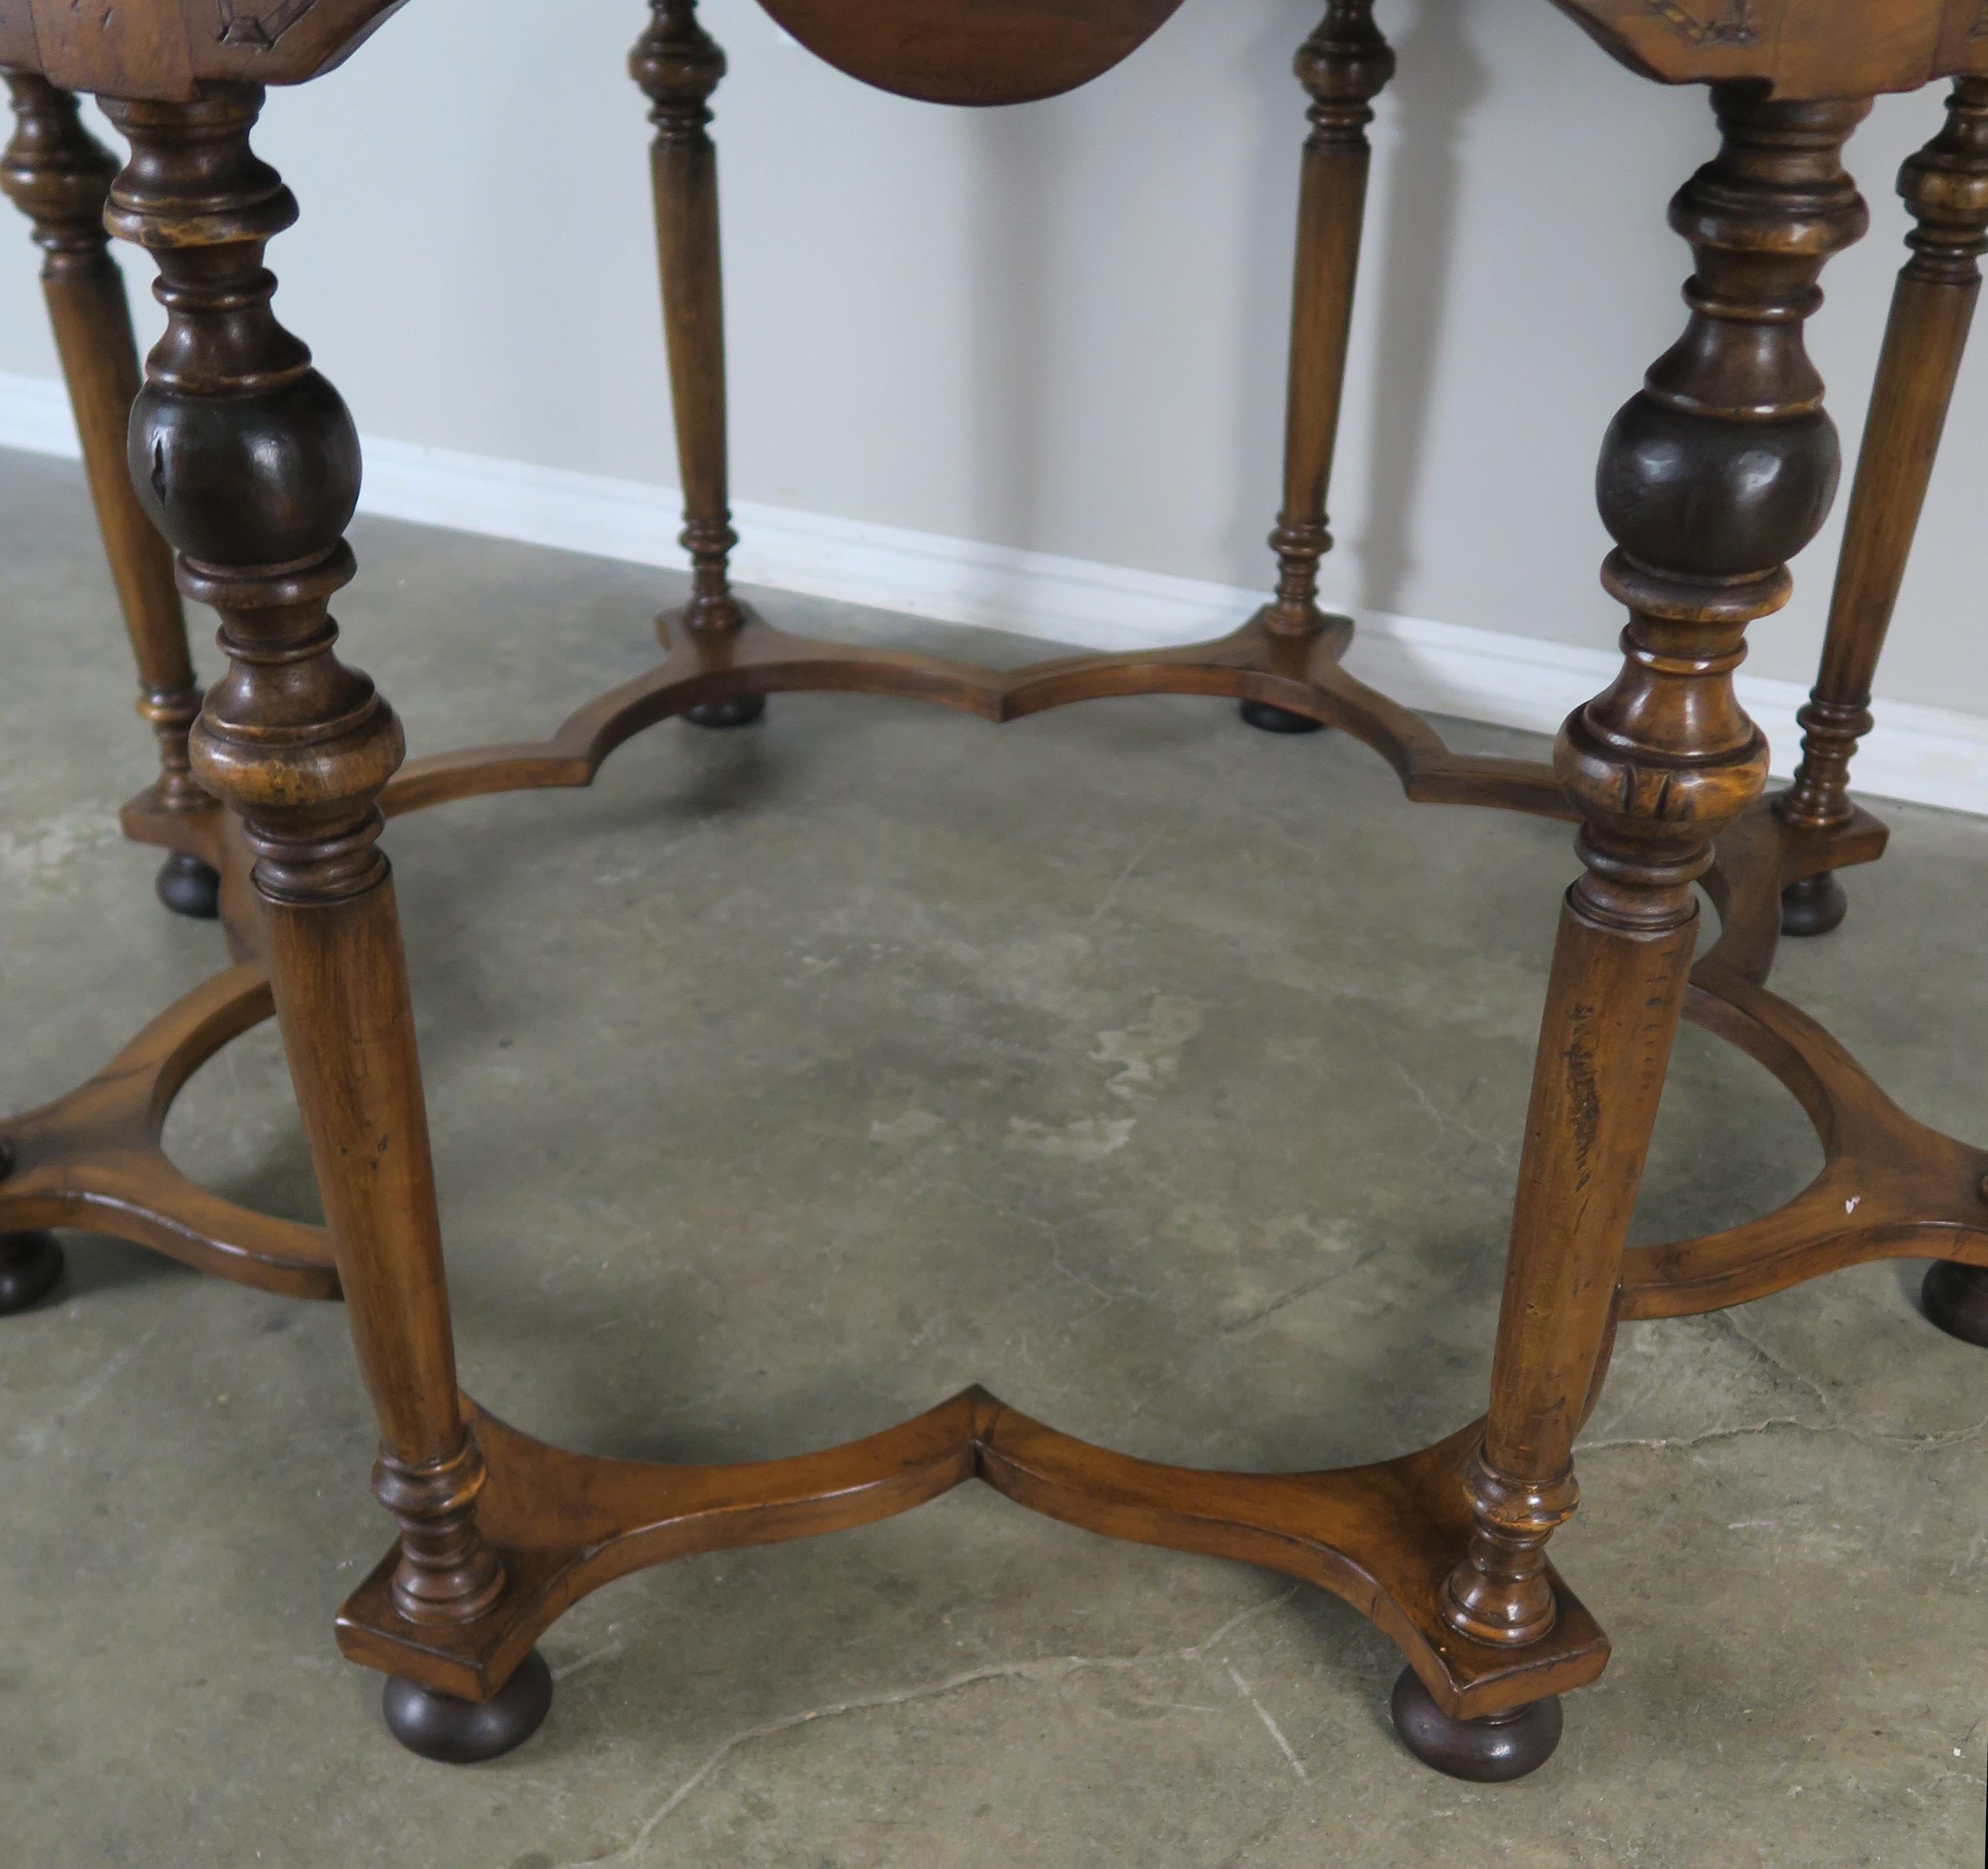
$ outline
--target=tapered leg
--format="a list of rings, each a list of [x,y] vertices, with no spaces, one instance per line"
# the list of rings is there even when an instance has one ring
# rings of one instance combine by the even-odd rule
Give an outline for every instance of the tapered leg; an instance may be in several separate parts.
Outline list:
[[[264,247],[296,218],[290,193],[248,146],[262,99],[256,86],[211,86],[193,103],[107,103],[134,154],[112,190],[110,225],[154,254],[169,321],[132,415],[130,468],[149,512],[178,551],[181,589],[218,613],[230,670],[210,693],[192,734],[192,760],[202,785],[241,815],[251,848],[279,1019],[327,1215],[357,1356],[382,1431],[374,1489],[401,1529],[394,1604],[411,1623],[474,1621],[502,1594],[505,1573],[475,1527],[484,1463],[460,1414],[438,1215],[404,960],[377,799],[404,756],[399,724],[367,678],[338,661],[328,602],[355,569],[342,533],[355,508],[360,474],[357,438],[344,404],[272,313]],[[519,1743],[543,1715],[543,1698],[529,1695],[506,1721],[480,1715],[482,1745]]]
[[[193,780],[188,753],[188,733],[200,705],[170,549],[143,512],[125,467],[127,428],[140,376],[123,278],[111,259],[103,216],[117,162],[81,126],[75,98],[32,73],[8,72],[17,129],[0,161],[0,185],[32,221],[44,256],[42,280],[103,538],[140,674],[140,713],[154,728],[161,772],[152,792],[154,805],[164,813],[211,813],[215,806]],[[178,853],[167,858],[157,880],[161,899],[177,912],[204,919],[218,914],[218,876],[198,857]]]
[[[1840,156],[1868,103],[1775,102],[1739,85],[1714,90],[1723,147],[1676,198],[1671,219],[1695,250],[1689,328],[1610,428],[1598,480],[1603,517],[1617,542],[1604,582],[1629,610],[1622,675],[1562,729],[1556,767],[1584,821],[1578,845],[1587,871],[1570,891],[1562,914],[1527,1122],[1485,1440],[1466,1480],[1476,1529],[1445,1590],[1444,1614],[1461,1637],[1520,1648],[1550,1632],[1558,1615],[1546,1544],[1578,1502],[1570,1452],[1608,1339],[1619,1265],[1686,985],[1698,917],[1692,884],[1709,866],[1712,838],[1763,790],[1767,749],[1733,691],[1747,624],[1782,607],[1791,590],[1785,563],[1819,530],[1838,485],[1839,449],[1801,334],[1825,260],[1861,235],[1868,218]],[[1425,1722],[1409,1722],[1402,1736],[1428,1762],[1449,1770],[1457,1750]]]
[[[692,562],[693,596],[676,618],[691,630],[722,633],[739,629],[745,617],[729,583],[729,557],[738,542],[729,505],[725,357],[716,152],[708,131],[711,97],[725,73],[725,57],[695,18],[695,0],[652,0],[652,22],[631,56],[631,71],[653,103],[652,177],[666,340],[686,519],[681,541]],[[754,696],[698,706],[686,715],[696,725],[717,728],[749,725],[764,715],[765,698]]]
[[[1898,282],[1853,492],[1818,681],[1802,714],[1804,757],[1792,786],[1775,808],[1790,825],[1824,830],[1851,820],[1848,773],[1859,741],[1873,725],[1869,708],[1872,684],[1915,536],[1981,287],[1980,257],[1988,248],[1988,78],[1956,80],[1942,133],[1903,167],[1898,189],[1918,224],[1909,238],[1913,252]],[[1783,931],[1796,936],[1825,933],[1841,924],[1848,905],[1839,880],[1827,871],[1792,886],[1783,895]]]
[[[1372,0],[1329,0],[1325,19],[1297,54],[1295,69],[1312,100],[1302,168],[1287,395],[1283,505],[1270,542],[1280,566],[1276,600],[1260,614],[1263,627],[1285,634],[1307,637],[1323,627],[1317,605],[1319,564],[1332,543],[1327,526],[1327,503],[1340,418],[1371,159],[1367,128],[1373,120],[1372,102],[1395,73],[1395,54],[1372,21]],[[1322,723],[1266,704],[1246,701],[1240,707],[1245,721],[1266,731],[1289,734],[1315,732]]]

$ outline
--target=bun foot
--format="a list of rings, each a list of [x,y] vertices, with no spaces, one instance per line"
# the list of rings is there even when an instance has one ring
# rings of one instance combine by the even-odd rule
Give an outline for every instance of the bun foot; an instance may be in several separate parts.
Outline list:
[[[1551,1696],[1503,1715],[1476,1721],[1457,1720],[1441,1712],[1412,1668],[1405,1668],[1395,1688],[1391,1705],[1394,1722],[1404,1745],[1422,1762],[1449,1776],[1473,1782],[1497,1783],[1513,1781],[1537,1769],[1553,1756],[1563,1736],[1563,1714],[1558,1698]]]
[[[46,1296],[60,1278],[64,1262],[63,1251],[54,1235],[44,1231],[0,1233],[0,1316],[26,1310]]]
[[[1837,928],[1845,918],[1849,904],[1846,894],[1834,873],[1825,872],[1791,885],[1782,892],[1781,932],[1787,937],[1811,937],[1826,934]]]
[[[1979,1269],[1948,1262],[1939,1262],[1929,1269],[1922,1288],[1922,1302],[1928,1319],[1950,1336],[1977,1346],[1988,1348],[1988,1274]]]
[[[702,705],[688,710],[683,718],[698,726],[713,729],[742,727],[756,722],[764,715],[767,702],[762,695],[749,695],[727,701]]]
[[[421,1757],[446,1764],[472,1764],[497,1759],[525,1743],[543,1722],[551,1704],[553,1679],[542,1654],[533,1649],[494,1698],[481,1705],[431,1691],[401,1677],[387,1678],[382,1702],[388,1729],[403,1746]]]
[[[219,918],[220,877],[216,870],[201,860],[182,852],[170,855],[158,873],[155,885],[159,900],[172,912],[190,918],[210,921]]]
[[[1263,731],[1283,735],[1307,735],[1324,730],[1324,723],[1301,715],[1264,703],[1246,700],[1240,703],[1239,711],[1246,723]]]

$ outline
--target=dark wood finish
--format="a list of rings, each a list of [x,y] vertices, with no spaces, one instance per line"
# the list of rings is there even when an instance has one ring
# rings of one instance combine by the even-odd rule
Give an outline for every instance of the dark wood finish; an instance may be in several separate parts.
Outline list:
[[[793,36],[847,73],[889,91],[931,102],[976,106],[1007,104],[1038,99],[1077,88],[1124,60],[1172,15],[1182,0],[869,0],[858,6],[842,0],[761,0],[766,8]]]
[[[502,1595],[505,1575],[474,1526],[483,1465],[457,1408],[453,1350],[413,1019],[377,798],[404,756],[399,723],[367,678],[338,661],[328,602],[354,571],[342,533],[355,508],[360,474],[357,441],[343,403],[272,313],[265,246],[297,218],[291,194],[249,147],[262,93],[235,84],[212,86],[191,105],[112,100],[106,106],[133,150],[110,197],[110,227],[154,254],[169,326],[148,362],[130,434],[133,477],[161,531],[178,550],[183,590],[217,612],[230,671],[209,694],[191,741],[201,782],[241,816],[251,848],[276,1006],[329,1221],[356,1350],[383,1431],[374,1490],[401,1528],[392,1588],[401,1612],[418,1622],[473,1621]]]
[[[1905,164],[1898,187],[1916,222],[1909,240],[1913,251],[1898,281],[1849,513],[1817,685],[1799,717],[1805,730],[1802,763],[1776,807],[1790,825],[1825,829],[1851,821],[1848,774],[1860,738],[1871,728],[1871,689],[1917,532],[1981,288],[1980,257],[1988,251],[1988,77],[1956,82],[1942,134]],[[1794,884],[1784,899],[1783,931],[1794,935],[1824,933],[1841,923],[1848,900],[1831,872]]]
[[[202,83],[219,80],[272,85],[298,83],[321,74],[347,56],[405,0],[127,0],[86,6],[66,0],[9,0],[0,8],[0,63],[41,72],[57,84],[76,92],[190,102]]]
[[[535,1734],[549,1711],[554,1688],[552,1672],[543,1654],[531,1650],[497,1694],[481,1703],[433,1692],[403,1678],[389,1675],[383,1686],[383,1712],[389,1729],[404,1746],[419,1756],[444,1764],[482,1763],[511,1752]]]
[[[1812,938],[1833,931],[1847,918],[1848,896],[1834,872],[1825,871],[1789,885],[1782,897],[1781,933],[1794,938]]]
[[[259,92],[245,76],[293,82],[350,50],[388,0],[129,0],[103,12],[0,0],[0,56],[25,96],[29,207],[60,232],[62,252],[92,245],[76,204],[103,166],[37,74],[107,92],[134,160],[111,191],[114,230],[154,252],[169,308],[131,427],[137,494],[178,549],[181,588],[213,606],[231,663],[191,740],[194,776],[228,809],[173,810],[146,793],[126,808],[130,834],[208,865],[237,965],[185,996],[101,1073],[45,1109],[0,1124],[0,1308],[60,1268],[41,1229],[88,1224],[221,1276],[297,1296],[343,1296],[383,1434],[374,1486],[401,1536],[340,1613],[343,1650],[387,1675],[389,1725],[427,1756],[493,1757],[543,1717],[550,1683],[532,1644],[567,1607],[633,1570],[703,1552],[803,1537],[876,1521],[977,1478],[1028,1507],[1107,1536],[1253,1561],[1331,1590],[1403,1649],[1409,1668],[1395,1697],[1404,1742],[1454,1776],[1516,1776],[1550,1754],[1563,1694],[1594,1681],[1608,1642],[1547,1559],[1547,1539],[1575,1507],[1570,1448],[1600,1394],[1619,1323],[1709,1312],[1836,1269],[1909,1252],[1941,1260],[1929,1307],[1966,1334],[1988,1265],[1988,1152],[1918,1124],[1816,1023],[1766,988],[1789,897],[1825,907],[1836,871],[1876,859],[1885,828],[1844,795],[1839,742],[1814,745],[1793,804],[1762,798],[1766,750],[1733,698],[1731,678],[1750,622],[1777,609],[1836,485],[1838,447],[1801,343],[1824,261],[1862,230],[1863,208],[1839,162],[1863,103],[1936,73],[1970,73],[1951,125],[1907,172],[1920,221],[1863,468],[1822,695],[1854,698],[1888,616],[1971,302],[1984,81],[1980,0],[1561,0],[1618,56],[1668,79],[1748,79],[1716,92],[1726,142],[1673,220],[1699,269],[1685,336],[1616,421],[1603,454],[1602,511],[1619,546],[1604,574],[1630,611],[1622,676],[1567,725],[1553,766],[1454,754],[1428,725],[1340,666],[1353,627],[1316,603],[1367,164],[1365,128],[1391,63],[1364,0],[1335,0],[1300,56],[1314,134],[1304,157],[1280,568],[1273,601],[1212,643],[999,670],[783,633],[739,604],[729,585],[721,282],[709,103],[723,58],[681,0],[655,0],[633,69],[654,106],[658,249],[685,495],[691,603],[658,622],[662,660],[575,712],[549,738],[401,762],[400,732],[385,702],[335,654],[329,601],[353,574],[340,535],[357,497],[357,448],[349,417],[302,345],[280,328],[261,260],[296,210],[275,174],[251,154]],[[932,701],[995,724],[1108,695],[1219,696],[1361,738],[1393,766],[1409,799],[1574,821],[1586,871],[1567,901],[1530,1110],[1489,1412],[1437,1446],[1345,1472],[1228,1475],[1128,1460],[1016,1414],[981,1388],[857,1444],[795,1458],[714,1468],[596,1459],[545,1446],[458,1395],[420,1077],[390,877],[376,843],[387,818],[495,793],[587,786],[634,735],[675,716],[739,721],[782,691],[862,691]],[[1779,1211],[1701,1239],[1625,1251],[1625,1231],[1677,1018],[1689,1016],[1771,1071],[1815,1124],[1825,1167]],[[894,89],[979,100],[1044,94],[1127,52],[1170,13],[1174,0],[767,0],[775,14],[847,66]],[[328,1229],[260,1216],[188,1182],[159,1144],[180,1087],[221,1046],[273,1012],[281,1024],[323,1190]],[[81,398],[114,380],[117,330],[89,326]],[[1691,966],[1701,879],[1720,920],[1719,938]]]
[[[1408,1750],[1444,1775],[1473,1783],[1506,1783],[1526,1776],[1544,1765],[1557,1750],[1564,1732],[1564,1714],[1557,1695],[1477,1721],[1458,1720],[1442,1712],[1413,1669],[1406,1668],[1397,1679],[1390,1709],[1398,1732]]]
[[[61,1247],[53,1235],[42,1230],[24,1232],[0,1234],[0,1316],[12,1315],[33,1306],[49,1293],[59,1280],[65,1264]]]
[[[214,814],[215,806],[192,779],[187,735],[201,704],[170,550],[144,513],[125,465],[127,425],[140,379],[123,277],[111,258],[103,217],[117,161],[81,127],[76,98],[32,72],[5,73],[17,127],[0,159],[0,187],[30,220],[44,255],[41,279],[106,552],[140,674],[140,711],[157,735],[160,776],[147,797],[152,813],[170,819]],[[198,919],[218,914],[218,874],[196,854],[180,848],[160,871],[157,893],[168,907]]]
[[[1916,89],[1938,76],[1988,74],[1988,40],[1979,33],[1980,0],[1555,0],[1631,69],[1668,83],[1761,80],[1788,97],[1845,96]],[[981,105],[1024,101],[1077,87],[1128,56],[1172,15],[1178,0],[761,0],[789,32],[845,71],[884,89],[938,102]],[[117,5],[83,8],[68,0],[12,0],[0,12],[0,63],[36,70],[72,90],[188,101],[204,81],[301,83],[347,57],[402,0],[119,0]]]
[[[1259,619],[1267,630],[1300,636],[1316,634],[1326,627],[1317,603],[1319,565],[1333,543],[1328,528],[1327,499],[1340,422],[1371,153],[1367,131],[1374,118],[1373,103],[1395,73],[1394,52],[1374,24],[1371,0],[1329,0],[1325,18],[1297,56],[1296,70],[1311,100],[1301,174],[1287,394],[1283,505],[1270,542],[1280,565],[1276,597]],[[1286,735],[1316,732],[1321,723],[1304,715],[1246,700],[1240,706],[1246,723]]]
[[[1928,1318],[1949,1335],[1979,1347],[1988,1347],[1988,1274],[1980,1266],[1968,1266],[1949,1262],[1938,1262],[1929,1269],[1922,1285],[1922,1299]]]
[[[155,880],[155,891],[161,903],[174,912],[197,920],[219,920],[221,879],[218,872],[201,859],[186,852],[175,851],[165,860]]]
[[[1768,750],[1733,691],[1747,624],[1783,607],[1792,588],[1785,564],[1820,529],[1838,484],[1838,444],[1801,337],[1824,262],[1865,230],[1867,210],[1841,164],[1841,149],[1869,104],[1772,103],[1753,86],[1726,85],[1714,91],[1723,147],[1674,201],[1671,221],[1694,252],[1689,328],[1611,426],[1597,479],[1603,519],[1617,542],[1604,582],[1629,610],[1624,671],[1613,687],[1568,720],[1557,745],[1556,769],[1584,820],[1577,843],[1586,867],[1563,911],[1528,1115],[1485,1442],[1469,1475],[1476,1523],[1467,1555],[1450,1578],[1446,1610],[1456,1628],[1479,1640],[1526,1646],[1550,1633],[1556,1607],[1544,1572],[1546,1542],[1577,1506],[1571,1448],[1611,1324],[1624,1246],[1683,999],[1699,913],[1692,887],[1712,864],[1712,840],[1763,792]]]
[[[1756,80],[1788,99],[1842,98],[1916,89],[1936,78],[1963,73],[1988,73],[1988,35],[1982,34],[1981,0],[1554,0],[1631,69],[1666,83]]]

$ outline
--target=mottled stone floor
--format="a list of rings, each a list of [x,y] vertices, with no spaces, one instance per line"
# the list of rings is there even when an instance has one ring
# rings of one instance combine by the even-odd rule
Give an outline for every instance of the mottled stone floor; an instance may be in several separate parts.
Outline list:
[[[466,1385],[545,1438],[605,1453],[735,1460],[826,1445],[894,1423],[977,1378],[1056,1425],[1141,1455],[1276,1468],[1382,1457],[1435,1439],[1482,1406],[1527,1073],[1568,834],[1551,824],[1406,806],[1380,762],[1344,738],[1271,738],[1212,702],[1107,703],[1005,731],[899,703],[783,698],[760,729],[721,737],[671,725],[628,746],[592,793],[477,802],[392,827],[421,1022]],[[466,1773],[418,1763],[385,1736],[374,1680],[336,1658],[331,1613],[387,1538],[365,1486],[373,1437],[338,1312],[208,1283],[128,1245],[73,1235],[69,1279],[44,1309],[0,1324],[0,1771],[10,1863],[421,1869],[1043,1865],[1948,1865],[1980,1861],[1988,1688],[1988,1361],[1922,1322],[1913,1266],[1866,1268],[1715,1320],[1629,1330],[1582,1458],[1586,1506],[1556,1550],[1617,1643],[1605,1681],[1568,1702],[1566,1744],[1537,1778],[1486,1792],[1432,1776],[1399,1750],[1384,1712],[1396,1656],[1337,1601],[1245,1567],[1104,1542],[972,1490],[844,1537],[695,1561],[617,1585],[565,1620],[544,1644],[560,1678],[553,1719],[522,1752]],[[146,776],[146,741],[76,469],[0,455],[8,629],[0,1103],[20,1108],[65,1089],[218,962],[217,936],[155,907],[150,854],[118,841],[112,811]],[[647,665],[648,617],[671,580],[560,554],[363,522],[347,646],[401,705],[416,749],[543,732],[570,705]],[[1893,857],[1858,877],[1845,930],[1788,955],[1781,978],[1924,1118],[1980,1136],[1988,824],[1903,808]],[[1674,1237],[1771,1205],[1813,1172],[1816,1146],[1790,1100],[1750,1063],[1693,1033],[1685,1039],[1638,1232]],[[245,1198],[307,1215],[314,1196],[278,1052],[267,1028],[238,1043],[189,1087],[168,1137],[187,1168]],[[895,639],[932,633],[818,603],[768,599],[800,624]]]

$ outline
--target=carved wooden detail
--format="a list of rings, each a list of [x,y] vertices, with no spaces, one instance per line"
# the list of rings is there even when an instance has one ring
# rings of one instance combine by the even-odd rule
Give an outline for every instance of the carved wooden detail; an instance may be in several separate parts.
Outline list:
[[[264,248],[297,218],[292,195],[249,145],[262,93],[254,86],[212,86],[191,104],[107,101],[133,155],[112,189],[110,225],[154,255],[168,328],[150,356],[130,432],[131,475],[163,532],[179,551],[182,588],[218,613],[229,671],[209,693],[191,741],[201,782],[238,815],[251,850],[275,1001],[320,1184],[356,1347],[381,1419],[375,1492],[401,1528],[393,1589],[403,1614],[422,1622],[474,1620],[502,1594],[502,1566],[475,1536],[472,1513],[483,1467],[457,1410],[452,1344],[412,1015],[377,799],[404,756],[399,723],[367,678],[339,661],[328,601],[354,572],[343,532],[357,502],[360,453],[349,413],[303,345],[276,321]]]
[[[1981,257],[1988,252],[1988,79],[1957,81],[1942,133],[1905,164],[1898,186],[1916,223],[1908,240],[1912,252],[1899,278],[1874,394],[1818,683],[1798,718],[1804,730],[1802,763],[1777,807],[1789,823],[1813,828],[1848,822],[1854,811],[1847,789],[1851,764],[1861,738],[1871,728],[1871,686],[1902,587],[1981,289]],[[1824,900],[1834,921],[1842,917],[1841,891],[1825,894],[1811,884],[1804,900]]]
[[[1399,1644],[1409,1666],[1395,1705],[1405,1742],[1439,1769],[1514,1776],[1550,1754],[1561,1727],[1555,1696],[1594,1681],[1608,1642],[1547,1560],[1579,1497],[1570,1454],[1624,1323],[1738,1304],[1840,1267],[1908,1253],[1935,1256],[1949,1328],[1988,1316],[1988,1152],[1918,1124],[1767,984],[1790,902],[1877,858],[1885,830],[1844,786],[1883,621],[1889,613],[1988,248],[1988,24],[1980,0],[1560,0],[1625,59],[1654,76],[1728,79],[1716,89],[1722,150],[1677,197],[1696,266],[1685,335],[1612,425],[1598,479],[1616,546],[1604,573],[1628,612],[1619,678],[1567,723],[1553,762],[1469,755],[1342,669],[1353,626],[1317,602],[1368,155],[1367,129],[1393,57],[1361,0],[1331,0],[1297,63],[1311,103],[1303,159],[1277,593],[1253,619],[1211,643],[999,670],[779,630],[736,600],[727,488],[722,296],[711,103],[725,60],[685,0],[654,0],[631,67],[651,104],[659,255],[694,573],[691,602],[659,620],[660,662],[576,711],[548,740],[469,749],[403,763],[400,730],[374,685],[337,654],[330,605],[355,566],[343,539],[360,475],[350,417],[306,348],[276,320],[263,251],[296,207],[252,151],[258,73],[291,83],[350,50],[391,0],[124,0],[116,8],[0,0],[20,125],[0,177],[34,220],[53,286],[94,281],[97,322],[72,322],[86,447],[101,456],[135,387],[96,219],[110,181],[70,100],[42,78],[94,81],[133,146],[109,194],[111,226],[154,255],[167,317],[130,424],[130,492],[96,488],[107,532],[144,505],[178,551],[178,582],[221,617],[228,668],[166,778],[126,807],[131,835],[198,860],[238,962],[155,1019],[104,1071],[68,1097],[0,1124],[0,1310],[31,1302],[55,1249],[37,1230],[86,1224],[230,1279],[299,1296],[342,1297],[380,1423],[374,1490],[399,1533],[340,1615],[338,1639],[353,1658],[395,1676],[387,1701],[393,1730],[429,1756],[488,1756],[542,1719],[551,1691],[531,1644],[568,1607],[616,1577],[695,1553],[815,1535],[907,1509],[978,1478],[1029,1508],[1107,1535],[1256,1562],[1335,1592]],[[977,1387],[917,1419],[850,1446],[747,1465],[674,1468],[587,1457],[512,1429],[458,1394],[418,1059],[390,873],[378,840],[387,819],[463,798],[587,785],[632,737],[674,717],[741,721],[771,693],[867,691],[946,705],[994,725],[1094,698],[1158,693],[1215,696],[1362,740],[1388,761],[1411,800],[1518,811],[1576,823],[1584,874],[1569,891],[1528,1113],[1490,1405],[1484,1420],[1420,1452],[1357,1470],[1225,1475],[1100,1450],[1019,1415]],[[1786,600],[1786,561],[1815,534],[1839,471],[1803,330],[1825,260],[1863,230],[1841,153],[1870,92],[1963,73],[1942,134],[1907,167],[1902,188],[1916,221],[1854,505],[1800,779],[1777,801],[1763,797],[1766,749],[1733,691],[1752,623]],[[769,10],[848,69],[913,94],[976,102],[1043,94],[1096,73],[1149,35],[1175,0],[766,0]],[[1623,1245],[1673,1033],[1688,1016],[1770,1070],[1814,1124],[1825,1157],[1809,1187],[1774,1212],[1701,1238],[1626,1251]],[[324,1229],[245,1212],[189,1182],[159,1145],[173,1098],[201,1064],[241,1032],[279,1019],[328,1215]],[[1695,961],[1702,880],[1720,938]]]
[[[255,0],[217,0],[221,41],[225,44],[267,49],[273,47],[316,3],[316,0],[278,0],[276,5]]]
[[[1750,47],[1760,37],[1753,18],[1752,0],[1725,0],[1724,12],[1716,18],[1702,19],[1675,0],[1645,0],[1649,9],[1693,45],[1727,45]]]
[[[0,65],[36,70],[70,90],[125,97],[190,102],[202,83],[228,79],[294,85],[316,76],[347,56],[406,0],[0,0]]]
[[[1801,337],[1824,261],[1863,233],[1868,215],[1840,158],[1868,103],[1780,104],[1736,85],[1715,93],[1724,147],[1676,198],[1671,219],[1696,255],[1688,330],[1611,425],[1598,476],[1603,517],[1617,543],[1604,580],[1629,610],[1624,671],[1614,687],[1568,720],[1557,747],[1556,769],[1584,820],[1578,845],[1587,870],[1570,891],[1562,918],[1526,1127],[1486,1441],[1467,1474],[1476,1523],[1469,1552],[1451,1578],[1445,1611],[1462,1634],[1522,1647],[1550,1634],[1556,1605],[1544,1569],[1547,1540],[1575,1509],[1574,1399],[1587,1394],[1606,1355],[1624,1244],[1685,990],[1698,913],[1692,885],[1711,867],[1713,839],[1762,794],[1768,750],[1732,689],[1747,624],[1783,607],[1792,589],[1785,563],[1820,530],[1838,483],[1838,444]]]

